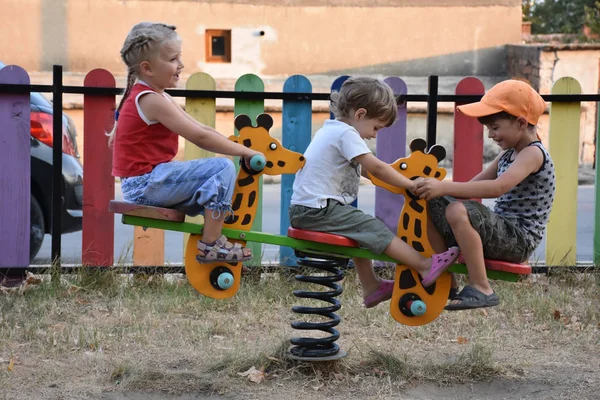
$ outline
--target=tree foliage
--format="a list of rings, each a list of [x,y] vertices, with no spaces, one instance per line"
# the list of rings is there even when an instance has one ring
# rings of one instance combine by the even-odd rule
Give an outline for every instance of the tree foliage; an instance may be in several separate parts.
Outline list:
[[[539,34],[563,33],[572,34],[581,34],[584,23],[591,27],[593,32],[600,33],[600,17],[599,13],[600,7],[600,1],[596,0],[522,0],[522,7],[524,19],[532,22],[532,34]]]

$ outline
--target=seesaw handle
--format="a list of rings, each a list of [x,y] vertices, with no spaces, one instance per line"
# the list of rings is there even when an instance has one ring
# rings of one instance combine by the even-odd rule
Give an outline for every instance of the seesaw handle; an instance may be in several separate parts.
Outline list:
[[[264,168],[266,165],[266,160],[264,156],[260,155],[254,155],[250,160],[250,168],[255,172],[261,172]]]

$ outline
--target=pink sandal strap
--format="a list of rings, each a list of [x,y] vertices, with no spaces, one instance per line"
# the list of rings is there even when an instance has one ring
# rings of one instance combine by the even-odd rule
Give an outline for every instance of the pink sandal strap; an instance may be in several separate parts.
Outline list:
[[[460,251],[458,247],[451,247],[445,252],[438,254],[434,254],[432,257],[432,265],[430,270],[427,276],[422,279],[421,283],[423,287],[427,287],[432,285],[441,275],[448,267],[454,263],[460,254]]]

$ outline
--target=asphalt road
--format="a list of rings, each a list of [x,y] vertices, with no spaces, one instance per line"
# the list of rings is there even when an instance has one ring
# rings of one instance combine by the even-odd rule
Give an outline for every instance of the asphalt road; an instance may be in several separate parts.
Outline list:
[[[594,187],[590,185],[579,186],[578,197],[577,230],[577,260],[581,262],[587,262],[592,260],[593,248],[594,209]],[[279,234],[280,206],[280,184],[268,184],[264,186],[263,199],[263,232]],[[132,263],[132,256],[131,252],[133,236],[133,227],[120,223],[120,216],[115,216],[115,260],[127,263]],[[63,235],[61,248],[63,264],[81,264],[81,231]],[[174,265],[181,264],[183,249],[183,233],[167,231],[165,235],[165,262]],[[374,199],[375,187],[368,184],[361,186],[359,196],[359,207],[367,213],[374,214]],[[51,252],[51,235],[46,235],[41,249],[33,264],[50,264]],[[279,247],[271,245],[263,245],[263,261],[272,262],[277,260]],[[532,258],[536,260],[545,260],[545,241],[543,241]],[[121,198],[120,186],[116,185],[117,199]],[[493,206],[493,200],[484,200],[484,205]]]

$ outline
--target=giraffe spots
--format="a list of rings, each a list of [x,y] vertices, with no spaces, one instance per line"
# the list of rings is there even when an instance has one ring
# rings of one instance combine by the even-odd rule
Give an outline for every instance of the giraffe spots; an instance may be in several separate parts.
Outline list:
[[[407,243],[408,242],[408,238],[406,236],[402,236],[401,239],[402,240]]]
[[[422,236],[422,222],[419,218],[415,220],[414,233],[417,238],[421,238]]]
[[[271,168],[273,167],[273,163],[271,161],[267,161],[266,163],[266,167]]]
[[[417,283],[412,274],[410,270],[411,269],[405,269],[401,272],[399,280],[399,287],[404,290],[414,288],[417,284]]]
[[[231,215],[227,217],[224,222],[226,223],[224,224],[235,224],[239,220],[239,216],[235,215]]]
[[[414,211],[418,213],[422,213],[424,210],[424,208],[417,200],[413,199],[409,202],[409,205]]]
[[[233,210],[239,210],[241,203],[243,199],[243,195],[242,193],[238,193],[235,197],[235,198],[232,205]]]
[[[247,147],[251,147],[252,144],[251,139],[244,139],[243,141],[243,145]]]
[[[252,216],[249,214],[245,214],[244,218],[243,219],[241,224],[242,226],[247,225],[252,221]]]
[[[423,174],[424,174],[428,176],[431,174],[432,170],[429,166],[425,166],[423,170]]]
[[[301,155],[299,158],[300,161],[304,161],[306,159]]]
[[[441,175],[440,171],[436,171],[435,176],[434,174],[435,178],[439,178]]]
[[[253,206],[256,199],[256,191],[252,191],[249,195],[248,202],[248,207],[252,207]]]
[[[420,242],[416,241],[412,241],[412,246],[416,251],[420,252],[424,252],[425,250],[423,246]]]
[[[427,287],[423,287],[426,292],[430,295],[433,295],[435,291],[436,285],[435,281],[434,283],[433,283]]]
[[[253,176],[251,175],[249,175],[246,177],[238,180],[238,184],[240,187],[244,187],[253,184],[255,180]]]
[[[408,213],[404,213],[403,217],[402,218],[403,228],[404,230],[408,230],[410,221],[410,216]]]
[[[283,160],[279,160],[277,163],[278,166],[280,167],[284,167],[286,164]]]

